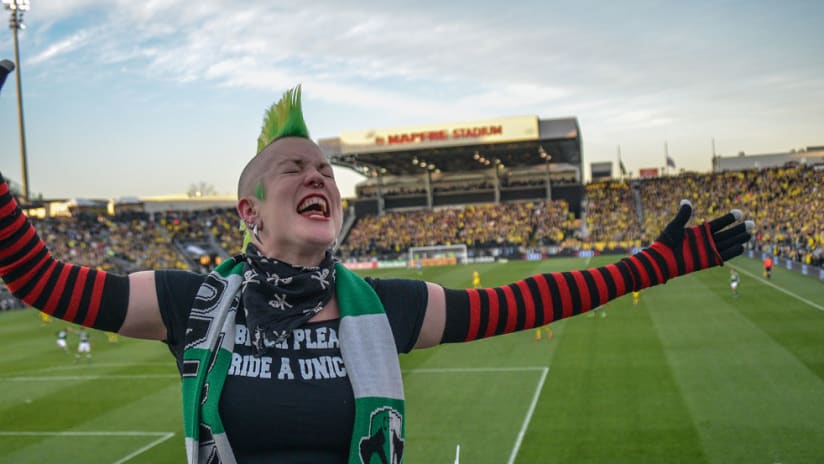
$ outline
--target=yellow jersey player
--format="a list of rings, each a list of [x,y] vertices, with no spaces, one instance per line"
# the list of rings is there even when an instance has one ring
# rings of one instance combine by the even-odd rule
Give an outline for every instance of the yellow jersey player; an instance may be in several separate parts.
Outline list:
[[[473,271],[472,283],[473,287],[473,288],[477,289],[481,287],[480,277],[478,271]]]
[[[542,331],[546,333],[546,339],[549,340],[553,338],[554,337],[554,333],[551,329],[548,324],[547,325],[541,326],[536,329],[535,341],[540,341],[542,338]]]
[[[632,292],[633,304],[634,306],[638,304],[640,300],[640,296],[641,292],[639,291],[634,291]]]

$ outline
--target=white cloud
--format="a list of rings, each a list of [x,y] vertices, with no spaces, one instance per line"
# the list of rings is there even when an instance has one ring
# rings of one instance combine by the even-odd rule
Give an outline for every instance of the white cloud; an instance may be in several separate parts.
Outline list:
[[[38,53],[28,60],[27,59],[27,64],[32,65],[43,63],[58,56],[75,50],[85,45],[87,42],[90,35],[88,30],[82,30],[74,34],[49,46],[44,50]]]

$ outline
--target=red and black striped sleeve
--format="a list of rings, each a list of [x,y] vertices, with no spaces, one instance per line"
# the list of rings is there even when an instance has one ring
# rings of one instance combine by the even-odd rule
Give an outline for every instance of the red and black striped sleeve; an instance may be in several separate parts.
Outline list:
[[[74,265],[55,260],[9,191],[7,184],[0,175],[0,275],[13,295],[28,304],[52,316],[88,327],[118,332],[124,320],[128,304],[129,286],[128,278],[83,266]]]
[[[445,289],[446,305],[446,324],[442,342],[462,342],[536,327],[588,311],[624,294],[663,283],[672,278],[703,269],[719,265],[743,252],[743,246],[751,237],[750,232],[756,227],[752,221],[731,225],[743,219],[743,212],[735,210],[712,221],[693,227],[685,227],[692,213],[692,204],[683,199],[676,216],[651,246],[614,264],[585,270],[534,275],[509,285],[495,288],[458,290]]]
[[[494,288],[458,290],[445,289],[446,303],[446,326],[442,342],[464,342],[541,326],[562,319],[586,312],[626,293],[666,282],[672,275],[671,264],[660,252],[651,247],[637,254],[606,266],[584,270],[533,275],[508,285]]]

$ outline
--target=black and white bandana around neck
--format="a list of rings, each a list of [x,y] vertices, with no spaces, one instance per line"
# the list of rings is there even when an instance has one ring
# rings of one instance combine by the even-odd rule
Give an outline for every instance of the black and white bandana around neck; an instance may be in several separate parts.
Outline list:
[[[254,244],[249,244],[244,256],[243,280],[241,288],[242,306],[245,312],[247,328],[250,330],[252,342],[259,355],[266,349],[286,339],[294,329],[301,326],[319,312],[332,297],[335,284],[334,258],[328,249],[319,266],[313,267],[296,266],[263,256]]]

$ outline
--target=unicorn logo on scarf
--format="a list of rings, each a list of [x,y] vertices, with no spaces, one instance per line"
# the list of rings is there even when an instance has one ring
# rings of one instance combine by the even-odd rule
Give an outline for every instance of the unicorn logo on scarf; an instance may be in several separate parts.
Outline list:
[[[381,463],[400,464],[403,457],[404,439],[402,439],[402,416],[398,411],[390,407],[382,407],[373,411],[370,418],[369,436],[361,438],[359,445],[359,456],[362,464],[371,464],[373,456],[377,456]]]

